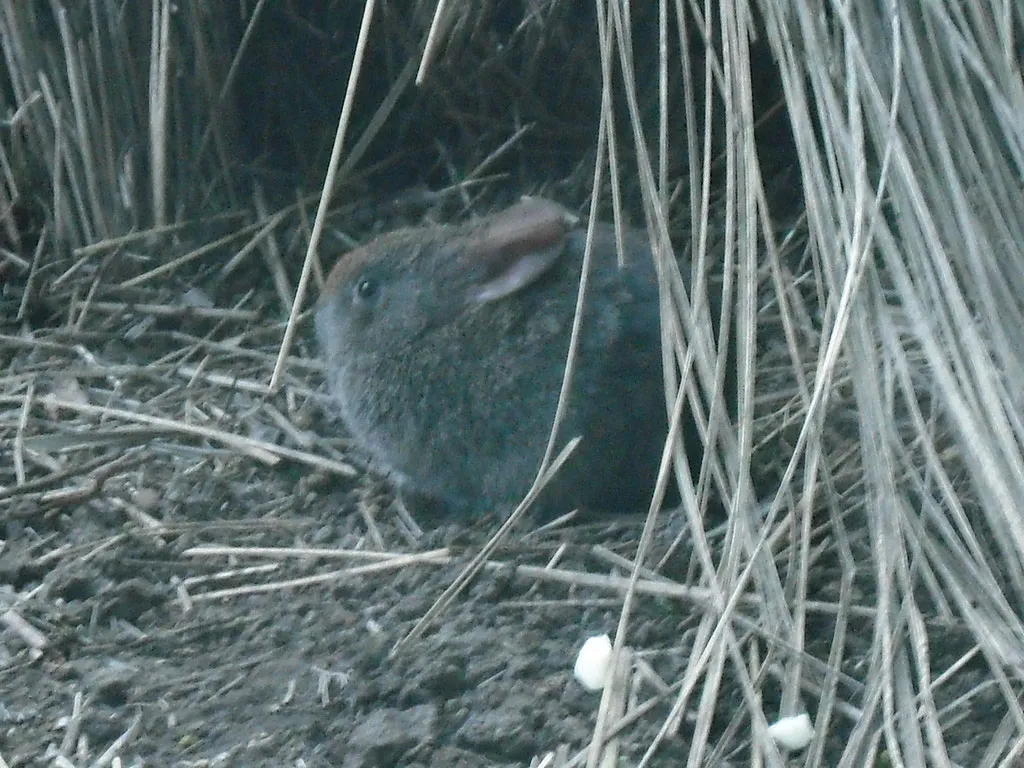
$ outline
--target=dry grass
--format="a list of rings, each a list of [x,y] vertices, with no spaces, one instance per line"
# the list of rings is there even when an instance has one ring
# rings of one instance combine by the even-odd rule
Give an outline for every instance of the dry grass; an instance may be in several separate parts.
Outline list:
[[[387,75],[353,66],[325,186],[315,220],[307,198],[288,192],[272,202],[231,155],[243,129],[228,99],[265,4],[240,21],[193,3],[125,4],[94,1],[73,6],[14,3],[0,5],[0,37],[6,64],[0,156],[0,276],[5,277],[1,438],[11,462],[0,468],[0,507],[8,520],[76,505],[125,509],[133,525],[163,531],[136,500],[147,451],[186,457],[158,480],[165,493],[185,494],[193,471],[240,472],[246,462],[294,461],[328,474],[352,475],[347,459],[307,428],[319,366],[291,344],[322,268],[316,257],[328,210],[361,238],[374,228],[365,189],[392,160],[370,152],[404,117],[416,73],[464,138],[430,168],[436,193],[411,193],[387,212],[390,219],[452,216],[499,201],[510,183],[552,189],[618,221],[641,210],[664,267],[668,405],[686,402],[711,414],[709,465],[694,479],[683,459],[661,469],[683,489],[688,538],[655,546],[660,504],[654,504],[632,562],[607,562],[631,577],[521,566],[515,575],[621,596],[615,684],[605,689],[591,744],[572,755],[554,745],[538,764],[598,766],[655,700],[630,704],[629,679],[647,674],[629,631],[635,601],[656,593],[702,615],[683,674],[655,698],[671,705],[661,736],[686,727],[690,765],[788,762],[764,733],[769,720],[813,711],[816,737],[794,763],[1011,766],[1023,759],[1024,579],[1024,408],[1018,383],[1024,376],[1024,91],[1020,54],[1024,7],[1010,0],[898,4],[663,3],[636,20],[628,3],[596,1],[597,36],[579,43],[602,100],[585,150],[557,115],[545,124],[544,58],[573,14],[561,0],[530,3],[504,43],[524,55],[531,81],[521,84],[497,48],[482,57],[491,92],[466,72],[497,39],[492,10],[410,5],[409,17],[366,0],[361,39],[387,39]],[[793,177],[768,177],[757,133],[755,39],[773,53],[795,149]],[[739,423],[726,430],[719,399],[696,395],[721,390],[723,379],[706,315],[708,278],[722,267],[739,353]],[[516,152],[536,165],[539,148],[560,142],[574,169],[557,180],[514,170]],[[351,568],[379,570],[449,562],[447,550],[388,554]],[[704,530],[711,487],[730,509],[725,528]],[[511,524],[466,572],[504,568],[500,546]],[[992,729],[972,734],[964,714],[982,694]],[[640,29],[665,43],[661,53],[631,48]],[[798,177],[804,210],[778,218]],[[252,589],[292,588],[254,569]],[[364,510],[371,549],[387,549],[371,515]],[[661,572],[672,558],[684,558],[685,584]],[[680,275],[672,243],[690,255],[693,274]],[[779,707],[765,712],[765,680],[778,690]],[[183,584],[182,601],[194,600],[207,581]],[[285,257],[303,250],[308,254],[301,274]],[[507,103],[530,113],[529,122],[507,113]],[[706,45],[705,68],[690,48]],[[309,578],[332,581],[350,568]],[[412,636],[396,650],[415,652]]]

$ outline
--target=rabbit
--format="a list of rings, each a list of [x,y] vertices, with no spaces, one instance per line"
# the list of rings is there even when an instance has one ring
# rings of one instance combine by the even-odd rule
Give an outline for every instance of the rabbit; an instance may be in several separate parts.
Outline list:
[[[411,227],[386,234],[341,258],[327,278],[315,315],[316,332],[326,367],[329,392],[352,436],[401,489],[461,512],[509,511],[529,490],[544,455],[559,395],[574,316],[586,237],[577,217],[554,201],[525,197],[508,209],[462,225]],[[557,447],[578,434],[583,440],[541,497],[545,509],[560,512],[576,507],[599,511],[642,510],[649,504],[668,427],[662,363],[658,281],[648,240],[637,231],[627,231],[621,269],[613,227],[597,224],[574,380]],[[699,441],[691,424],[685,442]]]

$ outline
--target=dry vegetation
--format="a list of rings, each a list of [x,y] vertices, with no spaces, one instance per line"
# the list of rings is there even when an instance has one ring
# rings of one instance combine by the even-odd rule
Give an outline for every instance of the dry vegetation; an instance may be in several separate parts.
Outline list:
[[[683,764],[1012,766],[1024,763],[1024,399],[1024,6],[1014,0],[877,3],[643,3],[536,0],[520,3],[330,2],[0,2],[0,355],[0,713],[0,764],[107,764],[120,753],[151,764],[215,764],[199,737],[159,742],[147,714],[167,692],[141,702],[122,691],[124,731],[91,745],[79,738],[97,689],[62,668],[93,652],[115,661],[141,641],[87,645],[97,621],[151,623],[139,635],[165,642],[200,625],[232,626],[229,614],[281,610],[297,590],[313,605],[336,598],[350,580],[365,579],[400,603],[404,583],[454,584],[432,609],[385,628],[395,658],[428,657],[421,634],[475,620],[480,604],[454,599],[471,576],[525,583],[522,600],[608,608],[620,671],[584,719],[591,739],[526,748],[539,765]],[[404,221],[460,219],[536,190],[600,217],[646,224],[653,239],[689,256],[695,286],[721,273],[739,350],[739,423],[719,433],[700,478],[675,461],[683,510],[653,511],[608,546],[586,525],[501,529],[495,521],[447,522],[440,537],[394,502],[322,415],[321,370],[310,347],[306,308],[335,252]],[[702,288],[664,309],[683,328],[700,328],[692,362],[679,346],[669,403],[681,376],[715,390],[715,358]],[[808,749],[786,755],[764,733],[773,719],[810,711],[816,732]],[[645,648],[637,616],[660,612],[682,615],[674,645]],[[104,595],[127,591],[146,608],[106,617]],[[669,651],[677,662],[668,678],[646,660]],[[228,765],[260,762],[220,741]],[[159,685],[203,688],[199,670]],[[559,719],[558,697],[535,705]],[[246,604],[252,594],[270,594],[281,603]],[[45,687],[47,704],[25,704]],[[292,727],[268,718],[263,730]],[[729,514],[707,512],[718,498]]]

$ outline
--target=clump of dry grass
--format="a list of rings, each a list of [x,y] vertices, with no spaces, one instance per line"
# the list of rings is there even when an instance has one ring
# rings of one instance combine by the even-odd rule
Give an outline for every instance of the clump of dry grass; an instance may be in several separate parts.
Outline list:
[[[764,734],[769,719],[810,710],[817,730],[803,764],[1012,765],[1023,752],[1024,580],[1024,426],[1018,382],[1024,380],[1024,92],[1019,41],[1024,13],[1015,2],[864,4],[727,3],[718,5],[595,3],[585,38],[573,28],[573,3],[529,2],[512,25],[495,4],[364,7],[361,31],[344,38],[356,64],[373,55],[379,67],[349,69],[326,191],[336,190],[338,217],[362,237],[384,219],[456,216],[521,191],[543,188],[620,221],[640,211],[660,257],[666,292],[667,403],[681,406],[697,378],[692,405],[709,410],[723,378],[705,309],[712,276],[721,272],[739,352],[739,421],[734,431],[713,415],[711,459],[701,478],[690,478],[685,460],[663,468],[683,489],[688,540],[656,542],[658,506],[653,507],[628,580],[544,568],[519,574],[625,595],[615,642],[619,659],[631,659],[630,612],[644,594],[670,595],[701,615],[685,674],[660,695],[672,702],[660,739],[686,726],[691,766],[739,759],[781,766],[784,758]],[[96,490],[132,469],[140,429],[161,442],[205,445],[213,462],[240,455],[251,461],[297,460],[340,475],[351,470],[315,440],[264,402],[272,368],[290,406],[311,395],[300,376],[313,368],[275,345],[297,329],[331,195],[312,222],[307,200],[267,203],[258,184],[248,205],[238,191],[251,180],[232,159],[246,132],[230,100],[253,31],[268,23],[260,2],[241,20],[219,6],[153,4],[3,4],[0,31],[7,70],[0,161],[0,220],[6,271],[22,280],[16,320],[28,323],[31,299],[61,321],[59,332],[4,338],[3,437],[13,450],[0,498],[13,511],[38,504],[99,503]],[[780,181],[768,168],[758,122],[767,118],[755,86],[767,60],[752,49],[754,38],[777,68],[795,174]],[[605,695],[592,744],[565,764],[594,766],[647,708],[627,711],[622,688],[641,666],[623,664]],[[443,191],[409,194],[394,208],[361,207],[391,168]],[[116,362],[118,339],[160,339],[160,352]],[[411,142],[423,114],[438,118],[451,141]],[[274,300],[230,289],[265,271],[273,275]],[[710,487],[730,510],[724,529],[704,530]],[[573,160],[552,179],[539,161],[555,147]],[[556,107],[569,97],[586,112],[585,133]],[[555,84],[547,82],[560,51],[579,49]],[[964,720],[974,701],[988,713],[983,735]],[[198,229],[183,225],[213,210],[234,214]],[[185,329],[148,335],[166,317],[184,319]],[[95,433],[96,417],[133,425]],[[310,244],[302,276],[288,258]],[[679,560],[686,585],[660,575]],[[694,271],[682,276],[672,255],[685,252]],[[189,293],[192,285],[223,285],[221,294]],[[154,259],[156,237],[177,255]],[[767,680],[780,704],[765,712]],[[207,256],[231,250],[221,266]],[[42,222],[26,228],[26,209]],[[475,567],[500,567],[485,555]]]
[[[50,237],[71,247],[80,247],[139,228],[166,225],[187,204],[193,207],[201,199],[195,194],[210,177],[200,174],[196,163],[207,156],[197,139],[207,128],[220,137],[216,92],[209,90],[224,80],[222,50],[223,10],[199,11],[189,5],[191,39],[175,39],[172,33],[172,4],[52,3],[7,3],[0,13],[0,29],[7,75],[2,105],[8,121],[3,164],[12,169],[6,190],[11,202],[34,201],[46,209]],[[9,209],[2,218],[10,228]]]

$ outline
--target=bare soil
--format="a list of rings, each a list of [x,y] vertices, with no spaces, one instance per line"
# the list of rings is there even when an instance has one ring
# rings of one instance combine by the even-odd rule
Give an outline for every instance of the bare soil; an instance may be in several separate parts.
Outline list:
[[[187,552],[200,545],[366,549],[366,519],[356,511],[359,486],[301,491],[298,473],[274,469],[245,472],[244,481],[222,479],[242,469],[208,464],[205,476],[197,472],[148,511],[160,526],[147,532],[126,516],[98,513],[103,504],[84,503],[73,509],[19,509],[0,562],[0,581],[24,599],[18,612],[48,640],[38,658],[7,635],[7,664],[1,672],[4,758],[10,766],[47,764],[72,728],[78,734],[71,752],[93,759],[127,730],[131,735],[121,752],[127,763],[158,765],[522,765],[564,744],[571,756],[589,741],[600,696],[586,691],[571,676],[575,652],[587,636],[613,630],[620,605],[613,593],[530,580],[515,574],[515,564],[543,564],[565,546],[559,568],[608,573],[609,566],[592,553],[599,546],[629,558],[642,524],[638,515],[547,533],[496,557],[510,567],[485,571],[425,635],[389,658],[391,649],[417,622],[495,527],[495,519],[439,522],[412,546],[381,509],[377,527],[392,552],[425,552],[441,547],[452,553],[447,563],[405,565],[301,587],[279,586],[262,593],[205,599],[210,590],[274,584],[353,566],[353,559],[196,557]],[[663,680],[675,680],[687,660],[682,640],[692,619],[686,607],[663,599],[644,599],[632,627],[633,641]],[[662,700],[624,740],[624,756],[635,762],[669,708]],[[669,739],[657,764],[670,764],[683,755],[685,739]],[[244,567],[274,565],[273,573],[245,573]],[[636,689],[645,699],[657,693],[651,685]],[[174,459],[150,452],[146,464]]]

